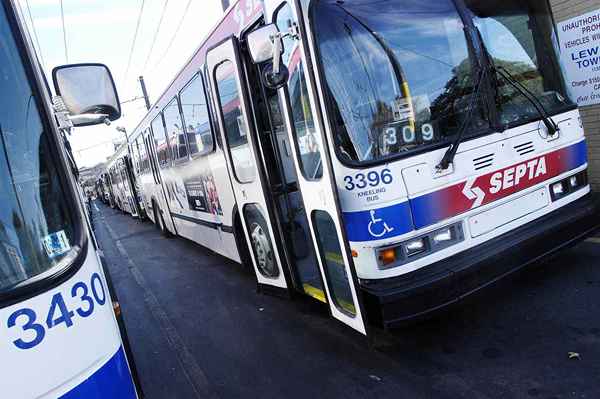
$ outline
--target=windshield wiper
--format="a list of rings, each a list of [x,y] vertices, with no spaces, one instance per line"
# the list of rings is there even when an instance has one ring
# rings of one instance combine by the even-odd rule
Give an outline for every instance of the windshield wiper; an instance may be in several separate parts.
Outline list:
[[[436,170],[439,172],[446,170],[453,162],[459,146],[463,138],[465,133],[469,127],[471,122],[473,113],[480,99],[481,89],[484,83],[487,72],[487,66],[479,66],[479,71],[477,75],[477,80],[475,84],[473,93],[470,100],[467,110],[467,114],[459,128],[458,132],[455,139],[445,153],[440,163],[436,166]]]
[[[549,136],[553,136],[561,130],[558,125],[549,117],[548,113],[539,99],[535,95],[535,94],[528,89],[520,82],[516,80],[514,76],[505,68],[501,66],[496,66],[492,65],[492,67],[496,73],[502,77],[521,94],[533,105],[542,120],[548,131]]]
[[[536,95],[519,81],[504,67],[495,65],[494,61],[483,39],[481,32],[478,27],[474,27],[479,39],[482,50],[487,61],[488,66],[496,73],[502,77],[533,105],[547,129],[550,137],[560,131],[559,126],[551,118],[543,105]]]

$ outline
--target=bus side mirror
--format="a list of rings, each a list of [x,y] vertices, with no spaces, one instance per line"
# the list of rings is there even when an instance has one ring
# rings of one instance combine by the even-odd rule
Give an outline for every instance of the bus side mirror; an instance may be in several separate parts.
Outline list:
[[[64,107],[63,111],[68,111],[68,116],[74,126],[82,126],[95,125],[101,123],[108,123],[121,117],[121,108],[113,77],[106,65],[95,63],[83,63],[58,66],[53,69],[52,74],[53,82],[56,93],[62,100]]]
[[[281,44],[281,39],[278,28],[275,24],[268,24],[253,31],[248,34],[246,40],[248,49],[254,64],[259,64],[268,61],[274,61],[274,53],[277,38],[279,42],[279,56],[283,50],[283,46]]]
[[[261,76],[263,85],[271,89],[277,89],[285,86],[289,77],[289,72],[287,68],[281,61],[281,55],[283,51],[282,39],[285,34],[281,34],[275,24],[268,24],[248,34],[247,39],[247,44],[253,63],[258,64],[270,61],[262,70]]]

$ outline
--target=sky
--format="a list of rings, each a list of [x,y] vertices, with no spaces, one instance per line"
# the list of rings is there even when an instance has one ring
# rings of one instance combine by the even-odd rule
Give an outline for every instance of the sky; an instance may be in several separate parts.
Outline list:
[[[49,79],[53,67],[67,63],[98,62],[106,64],[113,74],[121,102],[129,100],[142,95],[138,79],[139,75],[144,75],[151,104],[155,101],[223,15],[221,0],[62,0],[66,33],[67,55],[65,51],[60,0],[18,0],[32,37],[35,43],[34,26],[40,45],[35,47]],[[108,126],[104,125],[76,128],[70,138],[76,160],[79,167],[89,167],[105,161],[113,152],[113,142],[125,140],[123,134],[115,130],[117,126],[123,126],[131,133],[146,113],[144,101],[140,99],[122,104],[122,117]],[[136,26],[143,5],[143,9],[135,46],[133,44]],[[127,71],[130,53],[131,57],[130,67]]]

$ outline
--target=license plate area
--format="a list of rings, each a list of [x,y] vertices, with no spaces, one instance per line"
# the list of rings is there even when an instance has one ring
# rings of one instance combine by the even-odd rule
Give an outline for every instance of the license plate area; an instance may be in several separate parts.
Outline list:
[[[549,204],[549,196],[545,188],[541,188],[533,192],[478,214],[469,218],[468,222],[470,229],[471,237],[475,238],[492,231],[500,227],[523,217],[545,207]]]

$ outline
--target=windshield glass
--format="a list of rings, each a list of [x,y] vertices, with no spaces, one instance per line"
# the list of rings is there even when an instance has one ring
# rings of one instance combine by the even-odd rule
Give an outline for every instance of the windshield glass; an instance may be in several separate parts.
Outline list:
[[[428,2],[412,0],[400,1],[358,0],[354,1],[320,1],[315,3],[313,13],[317,40],[331,102],[334,123],[336,128],[336,146],[341,157],[353,161],[373,161],[444,141],[456,133],[466,113],[472,91],[471,61],[461,19],[452,0],[439,0]],[[485,125],[481,118],[475,117],[472,126],[481,127]]]
[[[553,22],[546,2],[535,0],[467,0],[466,4],[475,24],[481,33],[485,45],[495,65],[504,68],[539,99],[549,114],[555,114],[573,105],[566,91],[555,45],[556,41]],[[503,125],[527,121],[540,116],[534,106],[512,86],[500,78],[498,83],[496,100],[500,121]]]
[[[473,82],[477,80],[473,65],[477,64],[466,36],[463,22],[453,0],[411,0],[391,1],[369,0],[321,0],[313,2],[312,15],[313,27],[324,73],[337,152],[341,159],[353,162],[372,162],[450,142],[454,139],[472,104],[476,105],[464,137],[491,132],[486,111],[484,93],[478,93],[477,101],[473,101]],[[553,43],[554,32],[552,22],[544,2],[508,0],[504,1],[468,1],[466,12],[480,29],[493,59],[506,68],[538,96],[551,114],[569,105]],[[504,82],[499,81],[497,103],[502,124],[518,120],[523,123],[529,118],[539,116],[527,100]]]
[[[75,241],[74,236],[73,221],[67,208],[66,197],[58,177],[56,165],[49,149],[49,144],[40,117],[34,95],[24,69],[3,8],[0,6],[0,94],[0,178],[0,292],[7,291],[16,285],[50,270],[69,254]]]

